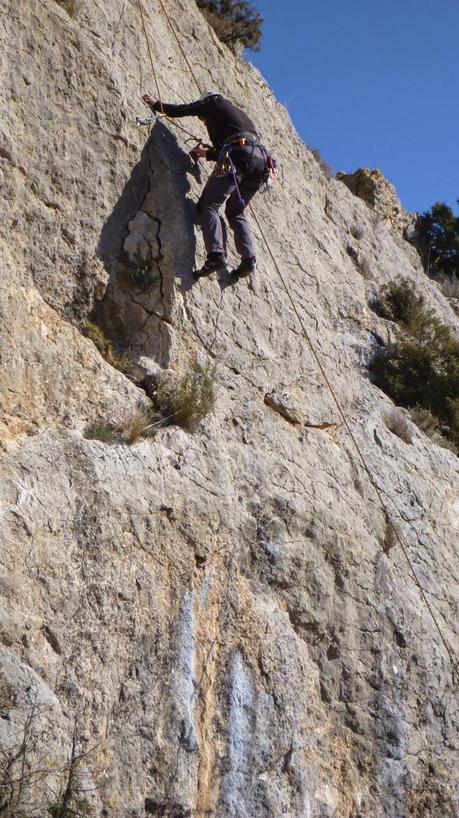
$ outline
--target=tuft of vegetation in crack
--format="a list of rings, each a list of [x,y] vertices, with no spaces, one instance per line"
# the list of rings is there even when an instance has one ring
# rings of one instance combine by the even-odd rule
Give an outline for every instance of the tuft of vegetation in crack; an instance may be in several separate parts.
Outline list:
[[[59,6],[65,10],[69,16],[74,17],[77,9],[76,0],[55,0]]]
[[[84,432],[84,438],[91,440],[98,440],[104,443],[118,443],[131,445],[143,438],[148,437],[153,437],[159,426],[164,425],[165,421],[154,413],[143,408],[132,410],[122,422],[117,425],[98,423],[87,426]]]
[[[84,432],[84,438],[91,440],[98,440],[105,443],[115,442],[117,439],[117,435],[116,428],[108,424],[92,424],[87,426]]]
[[[127,375],[130,375],[132,371],[132,365],[126,355],[120,355],[117,351],[113,344],[105,335],[101,327],[93,322],[86,320],[83,325],[83,334],[92,341],[104,359],[112,366]]]
[[[373,302],[372,308],[380,315],[399,324],[395,339],[387,344],[382,352],[374,357],[371,366],[376,384],[398,404],[412,410],[412,419],[416,418],[415,408],[427,410],[438,422],[438,433],[449,440],[456,452],[459,444],[459,342],[449,326],[445,325],[426,309],[422,296],[417,295],[411,282],[405,279],[398,279],[383,288],[378,298]]]
[[[323,156],[318,148],[308,146],[309,150],[327,178],[333,178],[334,172],[331,166]]]
[[[209,414],[214,407],[216,398],[216,387],[217,365],[203,367],[196,363],[183,376],[172,381],[164,381],[159,384],[156,395],[156,401],[159,409],[165,418],[191,431],[195,429],[201,420]]]
[[[141,290],[144,290],[151,286],[154,282],[154,276],[151,267],[151,262],[140,259],[130,263],[126,266],[126,277],[133,286]]]

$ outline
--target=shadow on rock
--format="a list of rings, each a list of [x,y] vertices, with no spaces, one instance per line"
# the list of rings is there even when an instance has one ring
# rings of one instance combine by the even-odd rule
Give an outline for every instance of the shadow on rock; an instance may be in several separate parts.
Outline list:
[[[196,243],[194,229],[196,221],[195,203],[188,196],[190,186],[186,173],[200,173],[189,157],[179,146],[176,139],[162,122],[157,121],[149,136],[138,161],[118,200],[103,227],[97,251],[109,274],[107,290],[97,310],[97,319],[107,335],[134,360],[141,355],[152,357],[163,366],[168,366],[170,343],[170,327],[176,291],[175,280],[179,278],[182,291],[189,289],[194,283],[192,275]]]

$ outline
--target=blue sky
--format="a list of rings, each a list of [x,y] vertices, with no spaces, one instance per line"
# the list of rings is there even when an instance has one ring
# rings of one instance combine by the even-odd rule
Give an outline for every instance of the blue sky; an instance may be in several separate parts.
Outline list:
[[[260,53],[247,52],[247,56],[262,72],[279,100],[287,107],[295,127],[306,144],[317,148],[335,171],[352,171],[359,167],[379,168],[395,187],[404,207],[410,210],[425,211],[436,201],[445,201],[457,211],[456,200],[459,196],[459,0],[313,0],[253,0],[253,4],[265,19]]]

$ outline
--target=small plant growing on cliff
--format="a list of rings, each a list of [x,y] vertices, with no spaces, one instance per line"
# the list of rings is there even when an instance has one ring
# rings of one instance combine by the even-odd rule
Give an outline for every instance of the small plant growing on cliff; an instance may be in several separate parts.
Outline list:
[[[418,407],[410,409],[410,415],[413,422],[425,435],[437,445],[441,447],[449,450],[458,455],[458,448],[453,442],[449,440],[441,433],[439,420],[427,409]]]
[[[116,438],[116,431],[110,424],[94,424],[87,426],[84,432],[84,438],[91,440],[98,440],[107,443],[113,442]]]
[[[378,296],[374,298],[371,304],[371,308],[380,316],[386,319],[400,324],[406,327],[415,324],[420,313],[425,312],[424,301],[423,297],[417,294],[413,284],[407,279],[399,278],[383,286]]]
[[[145,289],[153,283],[154,277],[151,268],[151,263],[143,260],[137,260],[129,265],[127,269],[127,275],[131,284],[140,289]]]
[[[141,438],[154,435],[154,430],[162,423],[159,421],[155,421],[152,414],[143,408],[132,411],[122,422],[115,426],[111,424],[96,424],[90,425],[85,429],[84,438],[91,440],[98,440],[105,443],[114,443],[112,442],[125,443],[131,445],[136,442]]]
[[[258,13],[249,0],[196,0],[197,4],[220,40],[236,53],[241,46],[257,52],[260,49],[263,19]]]
[[[399,404],[408,408],[417,407],[429,411],[439,422],[439,431],[457,447],[459,442],[459,341],[454,337],[450,327],[443,324],[426,310],[422,297],[416,295],[410,282],[399,281],[385,287],[378,302],[378,313],[400,324],[396,339],[387,344],[383,351],[373,359],[372,366],[376,384]]]
[[[107,339],[101,327],[88,320],[83,323],[83,334],[87,337],[94,343],[100,353],[110,365],[127,375],[131,373],[131,364],[128,358],[123,355],[119,355],[111,341]]]
[[[162,414],[172,421],[190,430],[194,430],[198,424],[213,408],[215,404],[215,388],[217,369],[216,365],[204,367],[195,364],[191,369],[173,383],[159,384],[156,399]]]
[[[90,803],[87,798],[83,795],[84,787],[82,781],[82,776],[79,769],[81,762],[96,748],[92,748],[87,752],[77,753],[77,746],[78,740],[77,735],[78,723],[75,717],[70,756],[68,763],[65,767],[61,790],[55,801],[48,806],[47,813],[52,818],[85,818],[92,815],[93,811]]]
[[[136,442],[141,438],[146,436],[152,428],[152,417],[145,409],[138,409],[131,413],[126,420],[120,427],[125,441],[130,445]]]
[[[73,17],[76,12],[76,4],[75,0],[55,0],[67,13],[69,16]]]
[[[309,149],[312,154],[314,158],[321,168],[327,178],[331,178],[334,174],[331,166],[323,156],[318,148],[309,147]]]

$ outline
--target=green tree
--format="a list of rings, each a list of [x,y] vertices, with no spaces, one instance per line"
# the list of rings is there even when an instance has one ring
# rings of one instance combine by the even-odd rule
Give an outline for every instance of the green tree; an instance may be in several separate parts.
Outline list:
[[[411,283],[407,280],[400,279],[383,287],[379,297],[371,306],[382,316],[398,323],[399,327],[396,337],[385,346],[383,352],[375,356],[371,364],[376,384],[388,394],[398,404],[408,408],[418,407],[429,411],[438,420],[441,433],[458,447],[459,440],[459,342],[449,326],[442,324],[440,320],[427,311],[421,296],[417,296]]]
[[[453,210],[445,203],[437,202],[430,210],[420,215],[417,222],[417,230],[418,236],[417,243],[421,252],[423,263],[427,273],[434,276],[445,274],[450,277],[459,277],[459,216],[455,216]]]
[[[250,0],[196,0],[197,4],[210,24],[211,24],[220,40],[228,46],[233,52],[237,52],[240,46],[255,51],[260,50],[262,32],[261,28],[263,19],[254,8]]]

